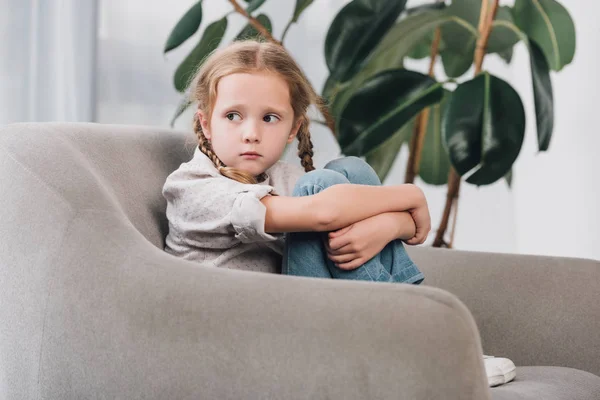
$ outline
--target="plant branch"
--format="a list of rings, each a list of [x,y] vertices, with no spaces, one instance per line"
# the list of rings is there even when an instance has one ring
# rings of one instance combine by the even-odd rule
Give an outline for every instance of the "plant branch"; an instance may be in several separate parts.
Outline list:
[[[264,37],[268,40],[272,42],[277,44],[282,45],[282,43],[276,40],[271,34],[257,19],[253,17],[245,11],[243,7],[242,8],[236,0],[229,0],[236,12],[247,18],[250,24]]]
[[[406,170],[405,179],[405,183],[413,183],[416,176],[418,175],[423,145],[428,123],[430,108],[428,107],[421,112],[418,117],[414,127],[410,145],[409,157]],[[436,28],[430,52],[429,76],[433,77],[435,63],[439,50],[439,45],[441,38],[441,32],[440,27]]]
[[[488,10],[488,0],[482,0],[481,10],[478,30],[479,32],[474,58],[475,70],[475,76],[481,72],[485,51],[498,7],[499,0],[494,0],[490,10]],[[440,225],[433,243],[433,247],[440,247],[446,244],[444,240],[444,236],[446,232],[452,208],[455,207],[454,220],[454,226],[456,223],[459,191],[461,182],[459,174],[451,166],[448,181],[448,189],[444,211]],[[449,242],[451,246],[454,240],[455,227],[453,226],[451,234],[451,238]]]

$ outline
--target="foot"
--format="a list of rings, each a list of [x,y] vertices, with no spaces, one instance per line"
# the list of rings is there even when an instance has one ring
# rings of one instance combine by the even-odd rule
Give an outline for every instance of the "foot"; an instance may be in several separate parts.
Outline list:
[[[488,383],[490,387],[498,386],[512,381],[516,376],[516,368],[514,363],[509,358],[501,358],[493,356],[484,355],[484,363],[488,380]]]

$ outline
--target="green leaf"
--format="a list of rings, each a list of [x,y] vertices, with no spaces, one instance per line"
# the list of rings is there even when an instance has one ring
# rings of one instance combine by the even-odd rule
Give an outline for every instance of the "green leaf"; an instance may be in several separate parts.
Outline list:
[[[170,127],[174,127],[175,122],[187,109],[192,103],[190,99],[189,95],[185,95],[180,101],[175,112],[175,113],[170,122]]]
[[[330,108],[334,117],[341,115],[343,109],[353,93],[365,83],[368,79],[385,70],[397,68],[402,64],[403,60],[417,44],[433,32],[436,27],[445,22],[450,21],[453,17],[446,14],[444,10],[431,10],[409,16],[401,20],[392,27],[373,51],[363,67],[350,82],[337,95],[332,101]],[[332,83],[327,82],[333,87],[340,82],[330,76]]]
[[[434,10],[438,10],[446,8],[446,4],[442,1],[440,2],[431,3],[427,4],[424,4],[410,8],[406,8],[406,14],[408,15],[412,15],[420,12]]]
[[[414,123],[415,119],[414,118],[405,124],[395,133],[388,139],[379,146],[366,155],[366,161],[376,172],[381,182],[384,182],[392,167],[401,149],[403,144],[409,142],[414,128]]]
[[[486,48],[486,53],[498,53],[505,52],[512,48],[519,42],[520,38],[515,32],[504,25],[506,22],[511,24],[514,22],[512,17],[511,8],[506,6],[503,6],[498,8]]]
[[[548,150],[550,141],[552,135],[554,118],[553,95],[548,63],[540,47],[533,41],[533,40],[529,40],[530,59],[535,108],[538,142],[539,151],[544,151]]]
[[[442,84],[437,82],[429,76],[404,69],[397,69],[382,72],[369,79],[361,88],[356,91],[344,109],[338,124],[338,140],[344,154],[358,156],[365,155],[380,145],[424,108],[441,100],[443,93]]]
[[[164,54],[182,44],[198,30],[202,20],[202,1],[199,1],[188,10],[178,22],[171,32],[166,42],[164,49]]]
[[[551,69],[555,71],[559,71],[566,65],[572,62],[574,56],[576,45],[576,36],[574,24],[568,11],[560,4],[554,0],[516,0],[513,12],[516,25],[530,38],[538,44],[546,58]]]
[[[512,168],[505,176],[504,174],[504,179],[505,179],[509,188],[512,188],[513,173]]]
[[[473,171],[466,181],[476,185],[484,185],[492,183],[503,177],[511,168],[519,153],[522,145],[525,131],[525,114],[521,100],[517,92],[504,81],[485,72],[472,79],[459,85],[452,95],[443,118],[442,131],[444,142],[450,156],[451,163],[461,176]]]
[[[442,117],[453,93],[445,89],[443,98],[441,102],[430,107],[428,122],[419,166],[419,175],[424,182],[434,185],[443,185],[447,183],[450,166],[450,160],[447,152],[443,144],[442,135]]]
[[[251,0],[248,5],[246,9],[246,11],[249,15],[250,14],[261,6],[267,0]]]
[[[546,151],[549,147],[550,142],[553,130],[554,118],[553,93],[550,75],[550,68],[541,48],[534,40],[529,38],[512,23],[505,23],[504,25],[518,35],[528,47],[530,54],[530,71],[531,69],[536,118],[538,145],[540,151]]]
[[[465,74],[470,69],[473,62],[475,47],[475,42],[466,44],[469,49],[465,49],[465,53],[458,53],[448,48],[441,51],[440,54],[446,75],[451,78],[457,78]]]
[[[513,53],[513,48],[511,48],[504,51],[500,52],[497,53],[500,58],[502,58],[508,65],[512,61]]]
[[[445,47],[440,53],[446,74],[452,78],[458,78],[468,71],[473,62],[476,44],[479,35],[476,28],[479,24],[479,16],[481,8],[481,0],[462,0],[453,2],[447,9],[448,13],[458,17],[454,21],[443,25],[441,29]],[[509,7],[503,6],[498,9],[495,18],[495,22],[486,46],[486,53],[492,53],[505,52],[513,48],[520,38],[512,30],[496,23],[500,21],[512,23],[512,15]]]
[[[235,38],[234,40],[254,39],[262,36],[252,25],[248,23],[240,32]],[[269,17],[264,14],[260,14],[256,19],[266,28],[269,33],[272,33],[272,25]]]
[[[407,55],[408,58],[415,59],[421,59],[425,58],[430,57],[431,53],[431,49],[435,35],[435,30],[433,30],[428,34],[419,42],[413,47]],[[438,46],[438,53],[445,50],[444,41],[440,39]]]
[[[328,30],[325,41],[325,60],[330,73],[334,74],[339,81],[349,80],[361,67],[363,62],[394,23],[404,8],[406,0],[353,0],[341,9],[332,22]]]
[[[292,22],[297,22],[299,18],[302,13],[308,6],[312,4],[314,0],[296,0],[295,10],[293,15]]]
[[[441,27],[442,36],[448,50],[453,52],[453,53],[471,57],[471,62],[473,59],[473,53],[478,35],[477,29],[481,5],[481,0],[458,0],[452,2],[446,9],[449,14],[458,17],[459,19],[449,23],[445,24]]]
[[[174,77],[174,84],[176,89],[181,92],[185,91],[186,87],[198,68],[204,60],[212,51],[218,47],[225,33],[227,26],[227,17],[221,19],[212,23],[206,28],[200,41],[197,45],[176,69]]]

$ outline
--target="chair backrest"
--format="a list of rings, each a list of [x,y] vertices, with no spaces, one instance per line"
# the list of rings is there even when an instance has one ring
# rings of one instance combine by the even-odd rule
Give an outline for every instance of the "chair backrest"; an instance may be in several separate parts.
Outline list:
[[[27,123],[11,125],[3,129],[4,147],[42,181],[45,186],[49,186],[74,207],[85,209],[94,208],[123,213],[144,237],[162,250],[168,226],[165,214],[166,202],[161,194],[162,186],[167,176],[181,164],[191,159],[195,145],[195,138],[193,134],[168,129],[143,126],[99,124],[91,123]],[[31,194],[35,193],[36,188],[30,188]]]

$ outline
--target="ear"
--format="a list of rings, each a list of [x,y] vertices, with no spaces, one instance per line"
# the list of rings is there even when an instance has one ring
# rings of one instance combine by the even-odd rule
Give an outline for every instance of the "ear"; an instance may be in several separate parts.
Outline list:
[[[304,121],[304,117],[299,119],[298,120],[294,125],[288,137],[287,143],[291,143],[296,137],[298,133],[303,121]]]
[[[202,111],[198,110],[196,112],[200,122],[204,136],[209,140],[211,139],[211,133],[210,133],[208,121],[206,117]]]

